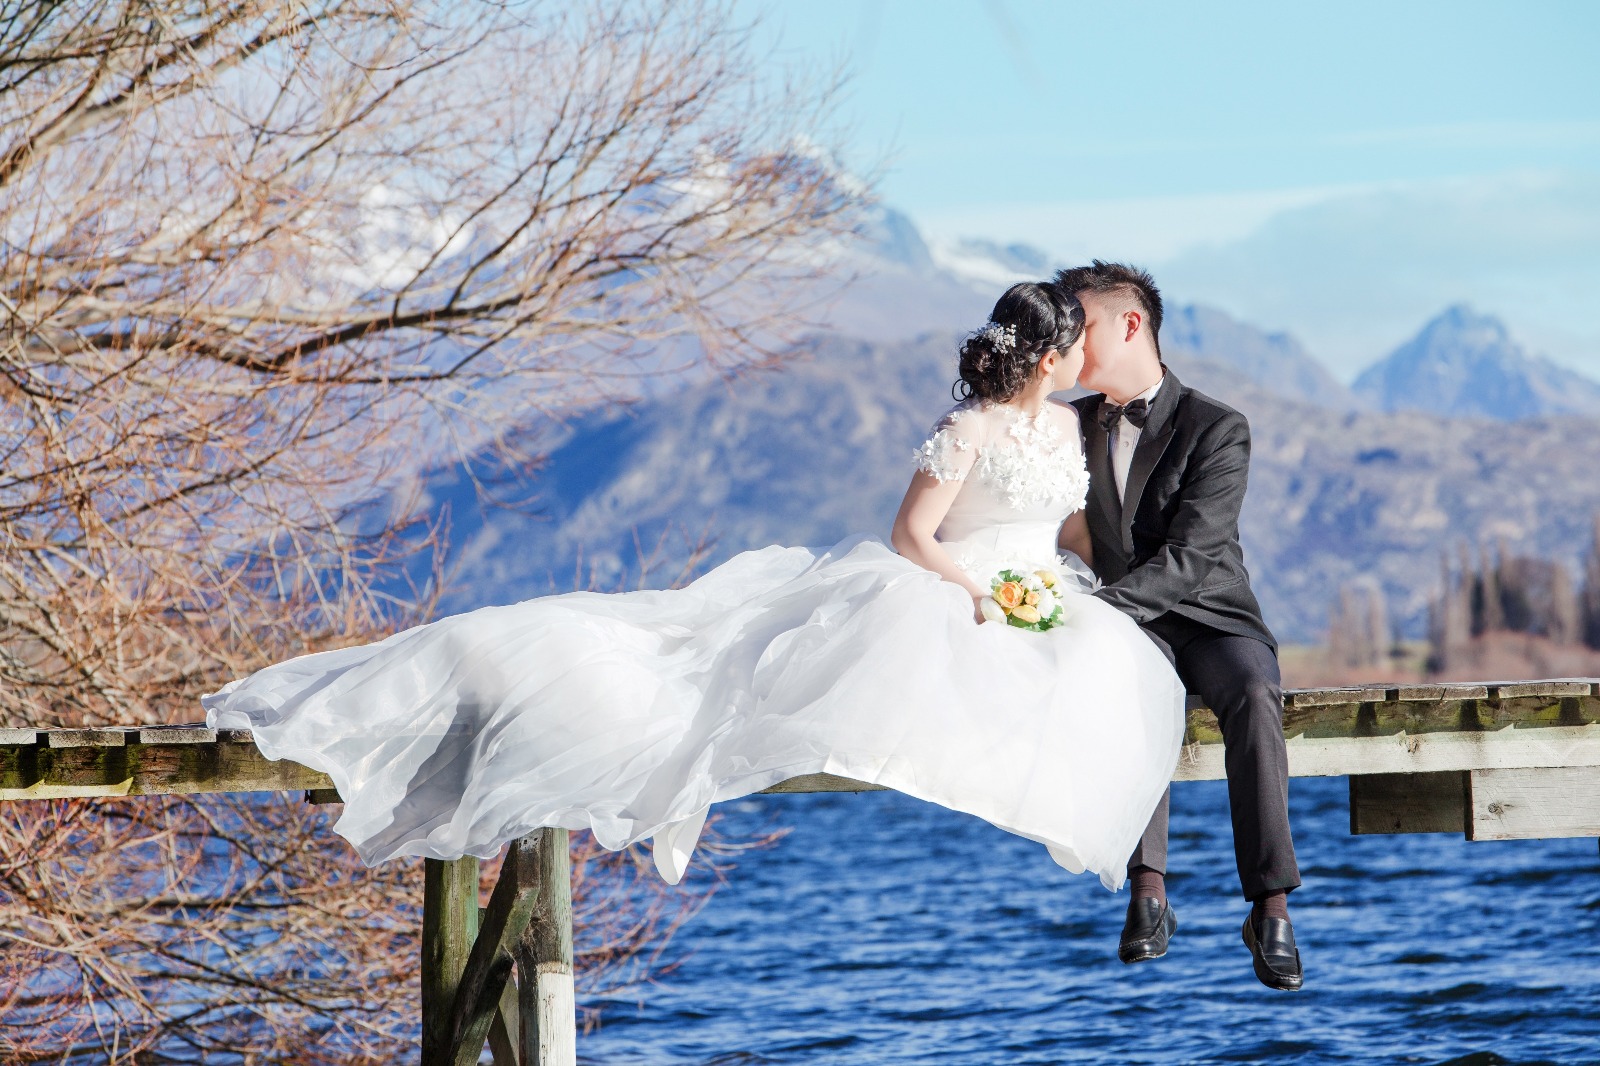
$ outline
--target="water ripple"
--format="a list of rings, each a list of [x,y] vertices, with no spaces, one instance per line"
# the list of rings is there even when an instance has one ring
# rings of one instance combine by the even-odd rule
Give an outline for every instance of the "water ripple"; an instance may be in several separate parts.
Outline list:
[[[1268,1062],[1491,1066],[1600,1061],[1600,899],[1593,894],[1600,862],[1593,839],[1468,844],[1458,836],[1350,837],[1343,780],[1295,780],[1290,800],[1305,884],[1291,902],[1308,975],[1306,992],[1288,996],[1257,985],[1238,931],[1246,907],[1234,879],[1225,790],[1220,783],[1185,784],[1175,789],[1171,890],[1182,928],[1167,959],[1127,968],[1114,950],[1126,899],[1058,870],[1038,846],[961,815],[896,794],[755,797],[723,808],[729,833],[756,833],[777,824],[795,827],[776,847],[743,856],[726,885],[681,933],[669,954],[684,962],[640,1003],[606,1003],[602,1027],[580,1037],[580,1062],[594,1066],[788,1066],[799,1063],[850,1066],[1032,1066]]]

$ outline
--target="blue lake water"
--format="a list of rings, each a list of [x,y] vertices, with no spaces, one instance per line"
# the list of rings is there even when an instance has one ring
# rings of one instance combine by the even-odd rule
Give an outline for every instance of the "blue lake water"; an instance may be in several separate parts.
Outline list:
[[[601,1028],[579,1036],[579,1062],[591,1064],[965,1064],[1322,1062],[1459,1064],[1600,1062],[1600,853],[1594,839],[1469,844],[1458,836],[1351,837],[1345,779],[1295,779],[1290,802],[1304,884],[1290,899],[1308,982],[1301,994],[1276,993],[1257,984],[1238,930],[1247,907],[1237,895],[1223,784],[1191,782],[1175,789],[1171,891],[1181,927],[1166,958],[1129,967],[1116,961],[1115,945],[1127,897],[1054,867],[1043,848],[962,815],[894,793],[752,797],[720,807],[729,837],[788,826],[793,832],[770,848],[741,856],[727,883],[678,934],[671,954],[683,964],[638,1001],[606,1003]]]

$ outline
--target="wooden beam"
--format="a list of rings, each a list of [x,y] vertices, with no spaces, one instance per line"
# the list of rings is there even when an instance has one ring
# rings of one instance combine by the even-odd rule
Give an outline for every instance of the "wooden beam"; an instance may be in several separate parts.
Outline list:
[[[1568,766],[1600,768],[1600,725],[1568,727],[1522,728],[1456,733],[1436,732],[1348,738],[1293,737],[1287,741],[1290,775],[1296,777],[1431,773],[1435,772]],[[1224,780],[1223,750],[1216,744],[1188,745],[1182,752],[1173,780]],[[1600,780],[1600,770],[1590,770]]]
[[[516,840],[509,847],[498,878],[455,992],[451,1013],[449,1054],[445,1060],[453,1066],[474,1066],[479,1062],[496,1012],[513,969],[511,950],[527,927],[540,893],[539,856],[542,830]]]
[[[1469,779],[1467,838],[1474,841],[1600,836],[1600,791],[1594,771],[1578,768],[1545,769],[1488,769],[1471,771]]]
[[[479,860],[470,856],[454,861],[424,859],[424,904],[421,943],[421,1061],[424,1066],[443,1066],[450,1062],[452,1013],[457,990],[477,933]]]
[[[1431,772],[1541,765],[1599,765],[1582,729],[1600,725],[1600,696],[1593,678],[1529,682],[1363,687],[1291,691],[1285,694],[1284,732],[1291,746],[1291,773],[1302,776]],[[0,800],[194,793],[303,790],[326,802],[334,785],[325,774],[291,762],[267,760],[256,748],[249,730],[211,730],[198,725],[61,730],[0,729]],[[1220,731],[1210,710],[1195,706],[1188,711],[1186,752],[1176,779],[1209,779],[1221,776]],[[776,784],[768,792],[869,791],[882,786],[816,773]],[[1538,754],[1530,734],[1542,732],[1544,747],[1572,745],[1565,754]]]
[[[516,949],[522,1042],[520,1055],[523,1066],[576,1066],[576,1019],[573,956],[570,854],[570,833],[564,829],[545,829],[540,852],[540,880],[544,887],[533,916]]]
[[[1430,773],[1354,775],[1349,778],[1350,814],[1350,832],[1354,835],[1423,833],[1462,833],[1466,822],[1467,788],[1466,775],[1460,771]]]
[[[1435,733],[1495,731],[1512,725],[1522,728],[1600,724],[1600,700],[1594,680],[1557,680],[1537,682],[1344,688],[1292,691],[1285,693],[1284,730],[1286,737],[1339,738]],[[1202,707],[1188,710],[1188,744],[1220,744],[1221,734],[1213,713]]]
[[[19,742],[9,743],[0,736],[0,800],[329,789],[334,787],[326,775],[293,762],[268,760],[256,747],[249,730],[212,730],[195,726],[81,730],[8,730]],[[30,736],[26,743],[20,742],[24,732]]]
[[[520,1066],[520,1045],[517,991],[514,980],[507,982],[502,991],[489,1032],[488,1041],[494,1066]],[[482,928],[484,915],[487,908],[479,907],[479,928]]]
[[[518,997],[515,983],[508,981],[503,987],[499,1003],[490,1028],[488,1040],[494,1066],[520,1066],[520,1021],[518,1013]]]

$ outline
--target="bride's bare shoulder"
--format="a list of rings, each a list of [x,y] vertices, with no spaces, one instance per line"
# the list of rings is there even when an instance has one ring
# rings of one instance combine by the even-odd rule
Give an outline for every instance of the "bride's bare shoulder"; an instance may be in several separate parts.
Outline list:
[[[945,412],[935,424],[935,430],[949,428],[975,432],[985,425],[987,421],[985,407],[981,400],[970,398],[959,402]]]
[[[1078,408],[1072,403],[1053,396],[1048,398],[1046,402],[1053,410],[1056,417],[1066,422],[1076,426],[1081,418]]]

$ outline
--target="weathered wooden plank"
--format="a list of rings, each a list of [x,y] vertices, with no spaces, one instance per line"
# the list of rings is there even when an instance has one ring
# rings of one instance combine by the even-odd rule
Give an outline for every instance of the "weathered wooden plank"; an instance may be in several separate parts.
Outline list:
[[[125,747],[130,731],[137,737],[137,731],[121,728],[91,728],[89,729],[54,729],[46,732],[48,747],[53,748],[108,747]]]
[[[1462,772],[1439,772],[1435,773],[1352,775],[1349,780],[1350,812],[1350,832],[1354,835],[1426,833],[1461,833],[1465,829],[1467,796],[1466,775]]]
[[[201,725],[159,725],[139,728],[137,742],[143,744],[191,744],[216,743],[218,736],[218,731]]]
[[[1447,700],[1486,699],[1489,693],[1487,685],[1477,684],[1439,684],[1435,685],[1420,685],[1400,686],[1394,691],[1393,699],[1398,702],[1418,701],[1423,702],[1439,702]]]
[[[479,1062],[496,1012],[513,968],[511,950],[527,928],[540,892],[540,848],[543,830],[511,842],[454,996],[451,1013],[449,1062],[454,1066],[472,1066]]]
[[[1450,699],[1516,698],[1530,696],[1574,696],[1595,695],[1600,678],[1560,678],[1554,679],[1494,682],[1413,684],[1409,685],[1364,685],[1285,690],[1285,706],[1299,707],[1393,701],[1434,701]]]
[[[1423,773],[1495,768],[1574,767],[1600,767],[1600,725],[1517,729],[1463,733],[1392,734],[1388,736],[1333,738],[1291,737],[1287,742],[1291,777],[1342,776],[1354,774]],[[1182,752],[1173,780],[1224,780],[1223,750],[1219,744],[1187,745]]]
[[[1593,694],[1595,682],[1585,679],[1570,679],[1504,683],[1492,685],[1491,698],[1507,699],[1511,698],[1543,696],[1566,697],[1579,697]]]
[[[0,745],[31,745],[35,743],[39,735],[43,730],[32,728],[0,728]]]
[[[541,843],[539,876],[543,887],[531,921],[516,949],[523,1038],[521,1057],[524,1066],[576,1066],[576,1026],[571,905],[570,834],[565,829],[546,829]]]
[[[1600,783],[1595,772],[1586,768],[1565,767],[1534,769],[1476,769],[1469,774],[1469,818],[1466,834],[1471,841],[1600,836]]]
[[[457,990],[477,931],[479,861],[471,856],[452,861],[424,859],[424,904],[421,943],[421,1059],[423,1066],[442,1066],[451,1062],[453,1010]]]
[[[1367,686],[1309,690],[1292,690],[1285,694],[1286,707],[1310,707],[1330,705],[1349,705],[1367,702],[1382,702],[1389,698],[1390,689],[1385,686]]]

